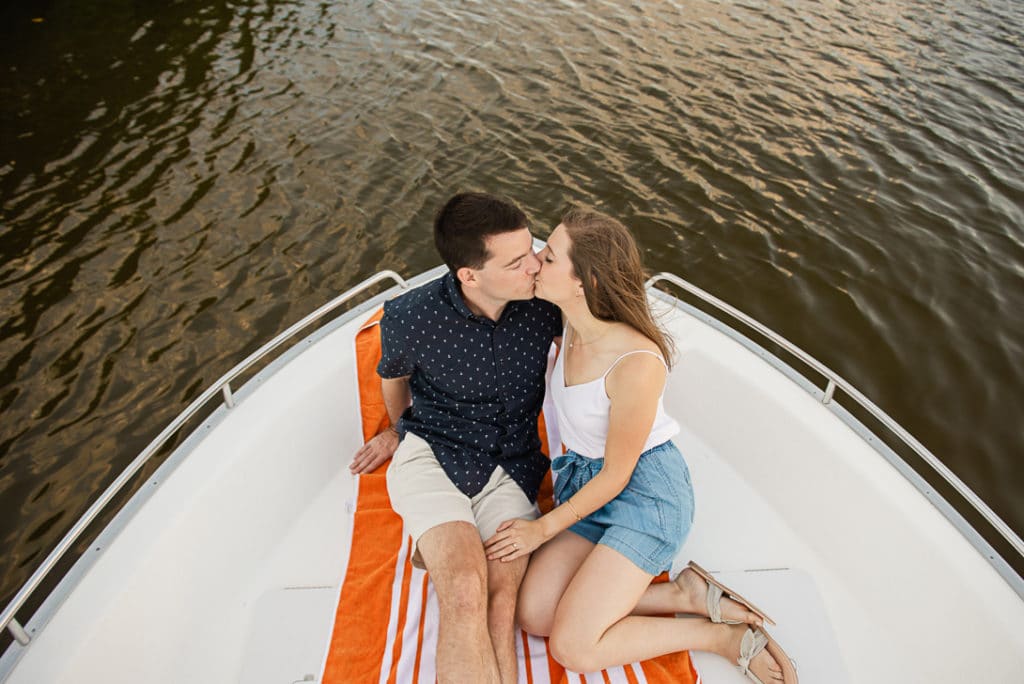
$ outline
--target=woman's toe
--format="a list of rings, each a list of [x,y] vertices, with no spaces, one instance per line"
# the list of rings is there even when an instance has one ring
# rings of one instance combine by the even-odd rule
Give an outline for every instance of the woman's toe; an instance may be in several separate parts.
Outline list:
[[[784,681],[781,667],[768,652],[764,650],[754,658],[751,669],[761,670],[763,674],[755,673],[763,680],[767,678],[776,681]]]
[[[762,627],[762,618],[755,613],[749,610],[747,606],[736,601],[724,595],[720,600],[721,614],[723,620],[734,621],[739,621],[753,626]]]

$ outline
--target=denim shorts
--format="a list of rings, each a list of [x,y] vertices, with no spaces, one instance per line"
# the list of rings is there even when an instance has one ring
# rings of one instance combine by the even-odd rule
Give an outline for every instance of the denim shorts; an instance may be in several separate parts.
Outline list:
[[[603,544],[621,553],[647,573],[655,575],[668,570],[691,529],[694,512],[694,499],[690,475],[685,460],[673,442],[668,441],[641,454],[628,484],[617,497],[569,528],[573,532],[596,544]],[[602,469],[604,458],[592,459],[570,450],[552,461],[552,469],[555,476],[554,495],[558,503],[565,502]]]

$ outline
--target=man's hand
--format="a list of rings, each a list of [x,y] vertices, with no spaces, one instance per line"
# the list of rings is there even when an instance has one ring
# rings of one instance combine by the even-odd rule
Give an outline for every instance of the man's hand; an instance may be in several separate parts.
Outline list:
[[[350,471],[354,474],[373,472],[382,464],[392,457],[398,446],[400,440],[397,432],[393,427],[389,427],[363,445],[356,453],[350,466]]]

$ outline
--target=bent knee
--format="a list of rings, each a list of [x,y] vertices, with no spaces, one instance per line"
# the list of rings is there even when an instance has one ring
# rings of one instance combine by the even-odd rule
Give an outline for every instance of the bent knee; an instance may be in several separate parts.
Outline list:
[[[434,579],[435,588],[440,609],[444,611],[452,611],[461,614],[467,612],[478,613],[486,609],[488,602],[487,581],[485,575],[474,568],[458,568],[446,573],[444,577],[438,577]]]
[[[521,628],[531,635],[546,637],[551,634],[554,618],[554,606],[548,605],[540,601],[532,601],[526,596],[521,596],[516,609],[516,615],[517,621]]]
[[[491,614],[507,618],[510,622],[514,619],[516,612],[517,597],[515,592],[506,591],[490,592],[488,603],[488,609]]]
[[[520,577],[513,574],[491,572],[488,576],[488,606],[491,613],[508,619],[510,625],[515,617],[520,585]]]
[[[593,645],[580,639],[579,635],[575,635],[564,630],[554,630],[549,639],[549,649],[553,658],[564,667],[574,672],[595,672],[604,668]]]

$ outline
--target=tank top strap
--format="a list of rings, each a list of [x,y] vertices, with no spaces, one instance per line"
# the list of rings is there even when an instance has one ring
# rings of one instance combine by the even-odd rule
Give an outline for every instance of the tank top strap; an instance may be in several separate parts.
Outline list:
[[[663,357],[659,354],[650,350],[634,350],[625,353],[616,358],[603,375],[602,378],[606,378],[609,373],[616,367],[621,360],[628,356],[636,354],[650,354],[659,360],[666,368],[668,371],[668,366]]]

